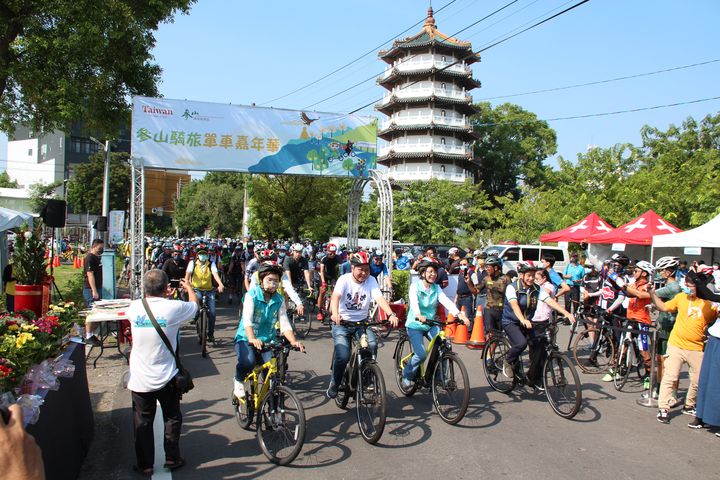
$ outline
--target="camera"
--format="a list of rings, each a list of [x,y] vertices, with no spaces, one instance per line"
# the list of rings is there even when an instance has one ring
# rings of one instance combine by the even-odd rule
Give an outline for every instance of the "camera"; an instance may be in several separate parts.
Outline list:
[[[170,280],[169,284],[171,288],[180,288],[180,279],[172,279],[174,280]]]

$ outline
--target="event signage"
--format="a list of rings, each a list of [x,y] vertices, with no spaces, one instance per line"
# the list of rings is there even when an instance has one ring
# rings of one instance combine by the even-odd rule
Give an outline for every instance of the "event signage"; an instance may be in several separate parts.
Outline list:
[[[684,255],[690,255],[694,256],[703,254],[702,253],[702,248],[700,247],[684,247]]]
[[[199,171],[229,171],[254,173],[365,177],[370,169],[376,168],[377,118],[363,116],[278,109],[136,96],[133,100],[132,127],[132,155],[142,161],[145,167],[167,169]]]
[[[120,210],[114,210],[109,212],[108,225],[108,237],[111,244],[115,245],[123,241],[124,237],[123,226],[124,228],[124,220],[125,212]]]

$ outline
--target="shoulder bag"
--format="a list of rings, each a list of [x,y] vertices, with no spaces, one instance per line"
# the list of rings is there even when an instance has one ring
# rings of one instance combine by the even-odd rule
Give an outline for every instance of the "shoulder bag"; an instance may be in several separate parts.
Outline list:
[[[142,302],[148,316],[159,335],[169,350],[173,353],[178,371],[171,381],[175,389],[181,396],[194,388],[192,376],[188,370],[184,368],[181,362],[177,351],[174,351],[170,342],[165,334],[160,327],[151,311],[146,298],[142,298]]]

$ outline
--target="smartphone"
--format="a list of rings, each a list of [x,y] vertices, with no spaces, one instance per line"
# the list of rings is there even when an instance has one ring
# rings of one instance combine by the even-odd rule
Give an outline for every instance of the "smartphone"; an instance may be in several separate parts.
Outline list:
[[[8,423],[10,418],[10,414],[7,408],[3,406],[0,406],[0,415],[2,418],[5,424],[7,424]]]
[[[175,288],[180,288],[180,280],[178,279],[174,279],[176,280],[170,280],[170,287]]]

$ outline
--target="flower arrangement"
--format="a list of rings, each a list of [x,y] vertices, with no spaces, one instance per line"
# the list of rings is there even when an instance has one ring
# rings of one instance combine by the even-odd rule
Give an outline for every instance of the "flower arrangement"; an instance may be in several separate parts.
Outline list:
[[[25,375],[32,366],[57,355],[61,350],[73,330],[75,324],[79,322],[78,312],[73,303],[70,302],[51,306],[47,314],[38,318],[31,312],[26,310],[12,314],[8,313],[0,315],[0,393],[11,391],[20,386]]]
[[[15,247],[13,258],[13,274],[18,285],[41,285],[47,276],[47,260],[45,256],[46,246],[41,238],[42,228],[42,223],[38,221],[35,230],[31,229],[26,225],[22,226],[16,238]]]

